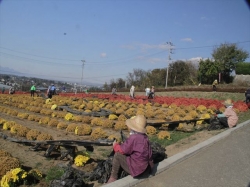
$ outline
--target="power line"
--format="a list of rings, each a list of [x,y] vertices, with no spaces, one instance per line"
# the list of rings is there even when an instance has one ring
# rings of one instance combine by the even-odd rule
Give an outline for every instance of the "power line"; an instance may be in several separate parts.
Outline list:
[[[42,74],[36,74],[28,73],[24,73],[9,71],[1,70],[1,72],[12,74],[20,74],[24,76],[26,75],[27,77],[27,75],[32,76],[37,76],[35,77],[39,76],[48,77],[48,75]],[[88,77],[84,78],[87,80],[92,79],[90,80],[97,78],[112,77],[117,76],[126,75],[128,74],[112,74],[114,75],[98,76]],[[59,78],[72,79],[76,80],[78,78],[66,76],[60,76],[50,75],[49,77]]]
[[[109,64],[121,63],[125,62],[132,61],[134,57],[141,54],[137,53],[139,54],[135,54],[128,57],[124,57],[119,59],[111,60],[107,62],[100,62],[88,61],[90,62],[85,64],[88,65],[90,64],[93,65],[97,65],[104,64],[102,65]],[[81,60],[69,59],[55,58],[47,57],[21,52],[3,47],[0,47],[0,48],[15,52],[24,54],[37,57],[43,58],[56,60],[73,61],[79,61]],[[24,57],[7,53],[3,52],[0,51],[0,53],[7,55],[16,57],[30,60],[42,62],[49,63],[68,65],[77,65],[75,64],[59,63],[55,62],[51,62],[40,60]],[[195,49],[200,48],[207,48],[219,46],[220,45],[212,45],[208,46],[204,46],[186,47],[185,48],[183,47],[175,48],[175,50]],[[154,55],[160,54],[166,52],[166,50],[163,50],[158,52],[146,55],[143,55],[143,57],[156,56]],[[250,41],[243,41],[241,42],[230,43],[232,44],[249,43]],[[123,60],[126,59],[128,60]]]
[[[74,61],[79,61],[79,60],[65,59],[57,58],[47,57],[31,54],[22,52],[10,49],[4,47],[0,47],[0,48],[15,52],[28,55],[37,57],[49,59],[58,60]]]

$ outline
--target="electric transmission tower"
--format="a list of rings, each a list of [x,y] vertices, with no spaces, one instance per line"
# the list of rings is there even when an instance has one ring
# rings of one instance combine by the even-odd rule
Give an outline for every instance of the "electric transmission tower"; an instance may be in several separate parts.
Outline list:
[[[166,43],[168,50],[168,57],[167,64],[166,75],[166,79],[165,90],[167,88],[168,84],[168,75],[169,65],[171,61],[171,54],[173,54],[173,52],[174,46],[172,42],[170,41],[171,42],[166,42]]]

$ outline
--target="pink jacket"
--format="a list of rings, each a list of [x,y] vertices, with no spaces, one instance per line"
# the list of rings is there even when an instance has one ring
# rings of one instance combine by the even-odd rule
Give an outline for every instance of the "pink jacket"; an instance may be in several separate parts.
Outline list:
[[[236,113],[233,109],[232,107],[227,107],[224,112],[223,114],[227,117],[228,124],[229,128],[231,128],[235,126],[236,126],[236,125],[238,121],[238,117]]]

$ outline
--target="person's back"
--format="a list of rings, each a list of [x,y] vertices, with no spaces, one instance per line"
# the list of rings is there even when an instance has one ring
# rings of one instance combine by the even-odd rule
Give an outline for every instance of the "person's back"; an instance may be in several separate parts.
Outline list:
[[[112,94],[115,95],[116,95],[116,88],[112,88]]]
[[[150,92],[150,88],[147,87],[145,90],[146,94],[146,96],[149,96]]]
[[[31,96],[32,97],[34,97],[34,94],[36,90],[35,85],[32,85],[31,90],[30,88]]]
[[[130,91],[130,97],[133,98],[134,98],[135,94],[134,96],[135,88],[132,84]]]
[[[148,99],[153,99],[154,97],[155,91],[154,86],[152,86],[149,94]]]

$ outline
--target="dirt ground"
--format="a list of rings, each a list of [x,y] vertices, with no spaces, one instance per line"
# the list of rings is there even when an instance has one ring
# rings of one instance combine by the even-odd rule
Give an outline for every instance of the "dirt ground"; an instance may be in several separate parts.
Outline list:
[[[10,153],[14,157],[18,158],[22,164],[24,166],[28,168],[36,168],[46,174],[49,169],[54,166],[58,165],[60,163],[64,163],[68,161],[62,160],[58,159],[58,155],[52,155],[48,158],[44,157],[45,149],[36,151],[29,150],[33,146],[7,141],[0,137],[0,149],[4,150]],[[16,116],[10,116],[4,113],[0,113],[0,117],[9,121],[14,121],[19,124],[27,127],[31,129],[36,129],[42,132],[45,132],[53,136],[54,140],[61,140],[59,139],[68,140],[81,140],[87,137],[77,136],[72,133],[69,133],[64,130],[59,130],[55,128],[50,127],[38,124],[37,122],[30,121],[26,119],[21,119]],[[166,147],[166,153],[169,157],[174,155],[195,145],[206,140],[215,135],[221,131],[210,131],[204,130],[194,134],[187,138],[183,139],[176,143]],[[104,159],[112,150],[112,146],[103,146],[101,147],[99,146],[94,148],[93,154],[91,154],[91,158],[96,159]],[[84,168],[85,171],[91,171],[96,166],[95,163],[91,163]],[[13,137],[13,136],[10,132],[2,129],[1,126],[0,132]],[[102,185],[95,182],[90,185],[93,187],[97,187]],[[78,147],[78,150],[85,150],[85,147]],[[44,183],[37,186],[46,186],[46,184]],[[15,138],[22,139],[19,137],[14,137]]]

